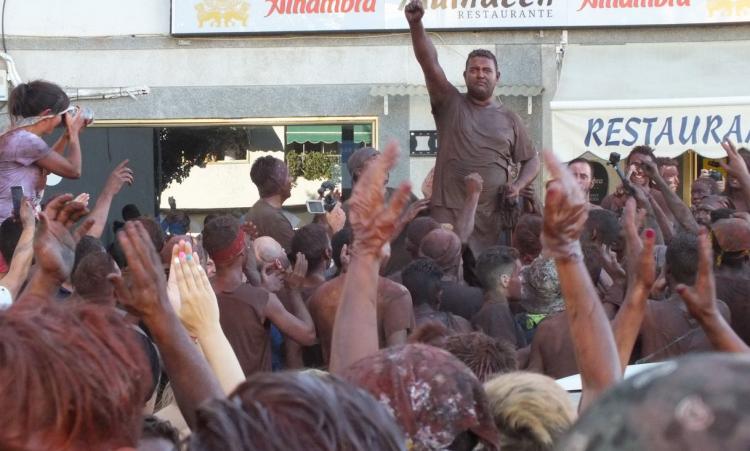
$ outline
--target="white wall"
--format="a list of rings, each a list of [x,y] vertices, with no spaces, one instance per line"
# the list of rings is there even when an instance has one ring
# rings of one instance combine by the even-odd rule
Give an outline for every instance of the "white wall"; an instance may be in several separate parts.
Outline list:
[[[379,84],[402,83],[424,85],[424,76],[415,59],[410,45],[390,46],[282,47],[144,49],[122,50],[19,50],[11,51],[22,79],[45,78],[66,86],[87,87],[146,85],[153,87],[168,86],[312,85],[317,84]],[[440,58],[447,75],[453,83],[463,84],[462,73],[466,55],[473,46],[440,46]],[[374,70],[370,64],[360,64],[366,51],[367,60],[380,62],[384,70]],[[348,67],[342,71],[336,67]]]

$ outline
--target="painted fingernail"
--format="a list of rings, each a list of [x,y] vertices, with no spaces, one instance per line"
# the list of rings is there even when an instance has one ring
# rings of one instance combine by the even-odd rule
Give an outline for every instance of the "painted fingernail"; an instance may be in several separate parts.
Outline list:
[[[179,255],[178,254],[180,260],[184,260],[186,256],[187,255],[183,252],[180,252]]]
[[[175,265],[176,264],[180,264],[180,259],[176,257],[174,260]]]
[[[186,254],[186,260],[191,261],[193,257],[192,254]]]
[[[647,229],[645,232],[645,236],[650,239],[655,237],[655,232],[651,229]]]

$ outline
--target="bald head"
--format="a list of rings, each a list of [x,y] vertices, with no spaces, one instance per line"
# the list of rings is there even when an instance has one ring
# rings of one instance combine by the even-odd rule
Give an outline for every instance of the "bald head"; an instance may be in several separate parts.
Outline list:
[[[461,259],[461,250],[462,248],[460,238],[452,231],[441,228],[430,231],[423,239],[420,244],[419,253],[421,257],[429,258],[437,263],[442,271],[456,273]]]
[[[260,267],[278,260],[286,267],[290,264],[284,249],[276,240],[268,236],[261,236],[253,241],[253,245],[257,263],[259,267]]]

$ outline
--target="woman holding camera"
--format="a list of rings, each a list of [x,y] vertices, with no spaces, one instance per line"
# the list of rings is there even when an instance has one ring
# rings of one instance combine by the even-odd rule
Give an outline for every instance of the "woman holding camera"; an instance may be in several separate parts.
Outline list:
[[[11,92],[8,103],[8,110],[11,117],[11,128],[0,136],[0,222],[11,216],[13,211],[11,186],[21,186],[25,196],[36,209],[41,201],[46,183],[46,174],[52,173],[65,178],[77,179],[81,176],[82,162],[79,134],[86,124],[85,118],[80,109],[70,107],[69,98],[59,86],[45,81],[38,80],[16,86]],[[50,148],[41,137],[51,134],[57,126],[65,126],[66,130],[59,140]]]

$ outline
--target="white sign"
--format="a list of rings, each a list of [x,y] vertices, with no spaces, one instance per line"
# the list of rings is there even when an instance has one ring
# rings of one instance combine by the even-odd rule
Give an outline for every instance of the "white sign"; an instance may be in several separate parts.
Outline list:
[[[517,28],[661,25],[750,22],[750,0],[423,0],[426,10],[424,22],[427,29],[490,29]],[[172,0],[172,15],[171,32],[176,35],[359,31],[372,30],[403,30],[408,28],[403,9],[408,0]]]
[[[655,149],[657,156],[675,157],[690,149],[708,158],[722,158],[727,156],[719,144],[727,138],[741,146],[750,144],[750,99],[736,98],[733,105],[715,105],[654,107],[570,109],[560,109],[552,102],[552,118],[553,148],[562,160],[568,161],[588,151],[605,160],[612,151],[625,155],[636,145],[649,145]]]

